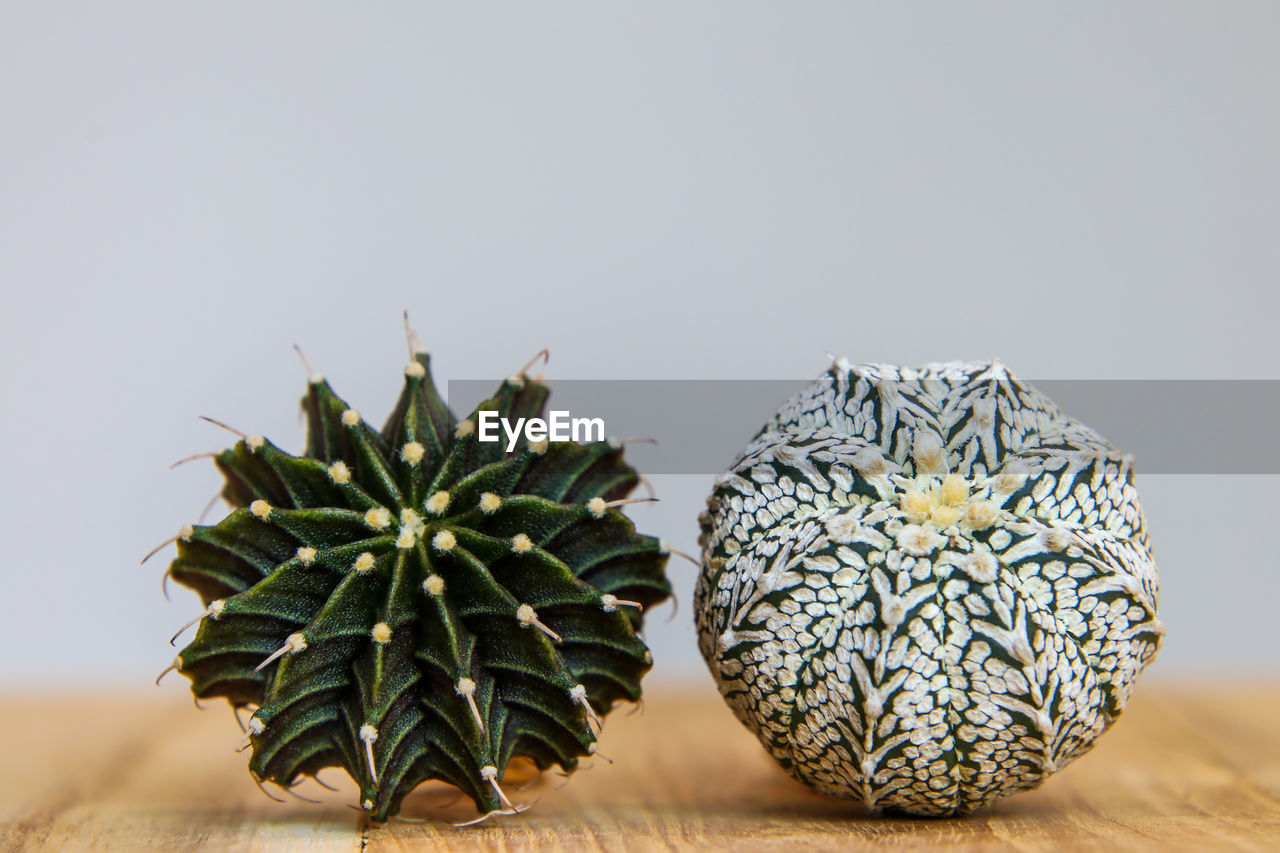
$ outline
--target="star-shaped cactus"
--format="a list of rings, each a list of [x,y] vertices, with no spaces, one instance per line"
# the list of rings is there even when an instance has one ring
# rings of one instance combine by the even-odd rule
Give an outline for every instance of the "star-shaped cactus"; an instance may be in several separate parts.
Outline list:
[[[640,534],[617,508],[639,480],[618,443],[531,442],[481,442],[475,427],[480,410],[511,419],[540,416],[549,391],[541,381],[521,374],[508,380],[468,418],[458,422],[433,387],[427,354],[418,352],[406,368],[403,391],[383,429],[376,430],[314,373],[302,403],[307,424],[305,453],[293,456],[259,435],[248,435],[215,457],[231,512],[215,525],[183,527],[168,575],[197,592],[205,605],[195,637],[173,663],[199,698],[225,697],[236,710],[252,708],[246,732],[252,777],[288,788],[324,767],[341,766],[360,784],[362,807],[377,821],[396,813],[405,795],[427,779],[443,780],[460,788],[484,814],[515,809],[499,782],[513,756],[569,772],[594,749],[599,720],[618,701],[636,701],[652,656],[638,635],[644,609],[668,597],[667,551],[658,539]]]
[[[725,699],[785,769],[817,791],[923,816],[965,813],[1039,783],[1089,749],[1122,711],[1140,673],[1155,656],[1164,630],[1157,616],[1158,582],[1133,473],[1133,460],[997,363],[949,362],[914,368],[837,361],[823,377],[780,409],[717,482],[702,520],[704,563],[695,601],[702,651]]]

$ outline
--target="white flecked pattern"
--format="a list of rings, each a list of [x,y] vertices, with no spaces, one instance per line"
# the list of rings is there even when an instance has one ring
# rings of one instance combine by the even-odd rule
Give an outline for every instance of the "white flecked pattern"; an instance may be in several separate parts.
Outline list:
[[[701,650],[729,706],[792,775],[826,794],[861,800],[870,806],[926,815],[963,813],[1040,782],[1088,749],[1124,708],[1136,677],[1155,656],[1163,630],[1156,616],[1158,582],[1133,477],[1132,460],[996,363],[945,363],[913,368],[876,364],[849,365],[841,360],[813,385],[781,407],[716,485],[701,520],[703,553],[695,607]]]

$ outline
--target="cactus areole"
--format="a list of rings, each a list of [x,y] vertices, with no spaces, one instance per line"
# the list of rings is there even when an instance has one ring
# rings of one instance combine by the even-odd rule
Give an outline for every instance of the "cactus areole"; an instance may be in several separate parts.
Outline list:
[[[1038,784],[1090,747],[1123,710],[1136,678],[1155,655],[1163,630],[1156,616],[1157,578],[1133,476],[1132,460],[996,363],[942,363],[915,369],[879,364],[849,365],[843,360],[775,414],[715,486],[702,520],[703,564],[695,604],[702,652],[728,704],[787,771],[820,792],[917,815],[957,815]]]
[[[245,726],[251,776],[287,788],[324,767],[342,767],[359,783],[361,807],[376,821],[396,813],[405,795],[427,779],[456,785],[484,813],[519,811],[499,782],[513,756],[569,772],[594,749],[599,720],[617,701],[636,701],[653,658],[639,636],[643,609],[669,596],[665,549],[658,539],[638,534],[616,505],[639,481],[618,443],[529,442],[523,439],[513,448],[476,440],[476,413],[459,422],[436,393],[424,352],[406,366],[403,391],[383,429],[375,429],[315,374],[302,401],[307,423],[306,452],[293,456],[261,436],[247,436],[215,457],[231,512],[215,525],[183,527],[168,574],[197,593],[205,604],[194,639],[173,662],[200,699],[224,696],[237,711],[252,710]],[[503,382],[493,397],[476,408],[512,418],[540,416],[548,394],[545,384],[521,374]]]

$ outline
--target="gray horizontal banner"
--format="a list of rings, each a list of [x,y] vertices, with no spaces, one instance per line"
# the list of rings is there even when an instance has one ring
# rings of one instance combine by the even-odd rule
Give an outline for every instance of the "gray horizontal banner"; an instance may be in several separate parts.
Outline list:
[[[1135,455],[1139,474],[1280,474],[1280,445],[1276,434],[1280,419],[1280,380],[1049,380],[1026,382],[1054,401],[1064,413],[1096,430],[1119,450]],[[628,459],[642,472],[650,474],[715,474],[724,469],[782,403],[813,383],[809,380],[561,380],[549,382],[551,393],[546,410],[567,411],[572,418],[601,418],[605,437],[653,439],[657,444],[637,443],[628,447]],[[493,393],[502,380],[451,380],[447,385],[448,400],[455,412],[468,412]]]

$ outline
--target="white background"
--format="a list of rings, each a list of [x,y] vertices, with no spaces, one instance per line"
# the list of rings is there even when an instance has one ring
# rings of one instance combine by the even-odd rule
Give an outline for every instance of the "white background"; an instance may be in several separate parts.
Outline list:
[[[157,583],[167,555],[139,568],[139,557],[197,513],[219,483],[208,463],[166,471],[173,459],[224,444],[227,436],[195,419],[205,413],[299,449],[296,404],[305,376],[289,346],[295,342],[374,421],[393,403],[405,354],[399,315],[406,307],[436,358],[438,380],[506,375],[547,345],[552,378],[809,378],[826,368],[825,352],[900,363],[999,356],[1018,374],[1042,378],[1278,378],[1276,273],[1280,259],[1280,6],[1273,3],[881,4],[831,3],[193,3],[7,3],[0,7],[0,400],[0,542],[0,683],[5,690],[46,683],[143,683],[171,659],[168,634],[199,609],[188,592],[165,604]],[[1140,476],[1164,583],[1168,640],[1155,672],[1277,670],[1276,478]],[[662,504],[632,513],[643,528],[692,553],[708,477],[659,477]],[[694,567],[671,564],[685,606],[672,624],[650,623],[659,679],[705,678],[688,616]],[[1187,418],[1230,417],[1187,402]]]

